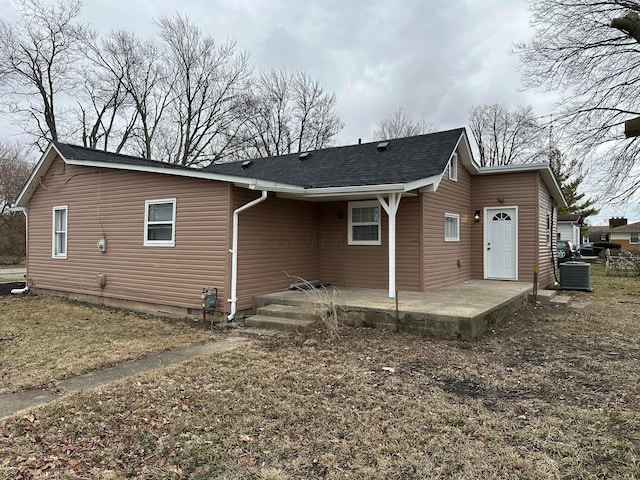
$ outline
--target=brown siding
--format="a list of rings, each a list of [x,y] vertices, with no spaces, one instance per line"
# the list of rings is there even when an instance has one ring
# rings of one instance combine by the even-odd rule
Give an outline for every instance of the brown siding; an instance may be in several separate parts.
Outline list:
[[[458,181],[451,181],[446,170],[436,192],[423,193],[421,197],[422,201],[423,247],[423,289],[426,291],[456,284],[471,279],[472,259],[471,253],[473,216],[473,212],[471,198],[471,176],[459,161],[458,168]],[[445,242],[444,238],[445,226],[445,213],[458,214],[460,218],[460,242]]]
[[[546,288],[550,286],[554,283],[554,269],[555,265],[557,234],[557,212],[554,208],[554,203],[551,195],[547,187],[539,175],[537,176],[538,185],[538,263],[539,269],[538,284],[540,288]],[[552,217],[551,230],[547,239],[547,214]]]
[[[157,174],[64,165],[61,159],[56,159],[29,202],[28,277],[34,287],[165,305],[197,308],[200,303],[200,291],[203,286],[218,287],[220,298],[225,298],[227,255],[228,203],[229,187],[222,183]],[[175,247],[143,247],[145,200],[176,198]],[[52,206],[68,205],[68,259],[51,259]],[[95,245],[100,238],[107,238],[107,253],[101,254]],[[106,286],[102,292],[97,282],[97,274],[107,275]]]
[[[472,178],[473,191],[472,198],[472,209],[483,211],[484,207],[518,206],[518,252],[517,281],[532,281],[534,267],[538,259],[537,255],[539,239],[538,201],[538,172],[524,172],[522,173],[510,173],[476,176]],[[471,253],[474,260],[472,272],[473,278],[484,279],[484,236],[483,227],[485,219],[480,222],[472,224],[472,241]]]
[[[319,237],[320,276],[323,280],[339,286],[388,289],[388,217],[382,212],[381,245],[348,245],[348,202],[321,203],[319,213]],[[396,220],[396,278],[399,290],[420,291],[420,232],[419,227],[420,201],[417,196],[401,198]]]
[[[276,198],[272,192],[266,201],[240,213],[239,222],[237,308],[240,310],[252,308],[254,296],[285,289],[299,277],[309,281],[319,279],[318,256],[318,237],[317,228],[318,220],[317,205],[313,203]],[[234,208],[237,208],[260,196],[255,192],[234,188]]]

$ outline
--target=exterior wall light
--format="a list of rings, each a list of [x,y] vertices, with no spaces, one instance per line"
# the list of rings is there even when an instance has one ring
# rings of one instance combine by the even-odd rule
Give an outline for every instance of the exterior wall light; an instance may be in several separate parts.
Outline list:
[[[474,216],[474,220],[475,222],[479,222],[481,217],[481,213],[480,210],[475,210]]]

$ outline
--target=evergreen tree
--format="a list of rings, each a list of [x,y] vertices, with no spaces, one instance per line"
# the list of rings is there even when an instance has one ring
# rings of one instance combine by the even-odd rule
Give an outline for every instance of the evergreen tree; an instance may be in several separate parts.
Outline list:
[[[562,190],[567,202],[567,207],[559,209],[558,214],[581,214],[584,221],[589,216],[597,214],[600,211],[594,207],[595,200],[580,192],[579,189],[584,179],[584,175],[581,171],[579,161],[575,159],[568,159],[558,148],[553,148],[550,153],[550,166]]]

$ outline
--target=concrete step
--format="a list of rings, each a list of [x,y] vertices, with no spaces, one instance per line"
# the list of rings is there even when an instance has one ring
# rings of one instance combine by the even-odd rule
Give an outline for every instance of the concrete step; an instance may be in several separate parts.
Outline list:
[[[257,315],[269,316],[302,320],[306,320],[314,322],[321,320],[321,316],[315,312],[313,308],[308,306],[300,306],[276,304],[272,304],[264,306],[257,309]]]
[[[571,297],[567,295],[557,295],[552,299],[551,300],[551,305],[559,305],[557,306],[563,305],[567,305],[571,302]]]
[[[316,321],[279,317],[268,315],[262,315],[258,314],[247,318],[245,321],[246,326],[267,329],[276,329],[284,331],[303,331],[310,328]]]
[[[556,290],[542,289],[537,291],[537,296],[536,298],[537,302],[543,305],[550,305],[557,294]],[[529,292],[529,301],[533,301],[533,294]]]
[[[537,300],[538,303],[544,305],[568,305],[571,300],[571,296],[558,294],[556,290],[551,290],[545,289],[538,291]],[[529,300],[532,301],[533,296],[530,292],[529,296]]]

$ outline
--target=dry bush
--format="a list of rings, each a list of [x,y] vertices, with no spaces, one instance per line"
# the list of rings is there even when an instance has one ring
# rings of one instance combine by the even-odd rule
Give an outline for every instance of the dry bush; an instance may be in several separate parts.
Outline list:
[[[335,339],[339,337],[339,320],[337,310],[339,294],[339,290],[335,287],[327,286],[323,284],[317,285],[301,277],[288,275],[289,278],[293,278],[298,281],[301,285],[298,290],[304,293],[307,298],[311,301],[311,310],[320,317],[322,325],[326,331],[330,339]]]

